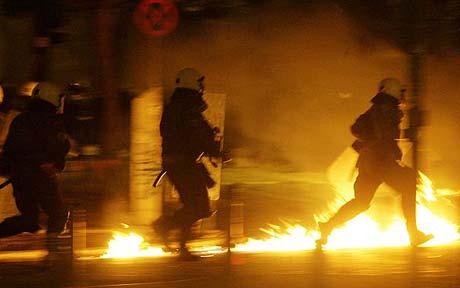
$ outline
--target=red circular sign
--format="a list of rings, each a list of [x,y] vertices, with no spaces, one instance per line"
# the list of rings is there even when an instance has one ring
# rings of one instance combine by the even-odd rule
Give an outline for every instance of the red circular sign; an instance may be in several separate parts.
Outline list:
[[[175,4],[172,0],[142,0],[137,6],[135,12],[134,10],[133,19],[134,23],[140,31],[148,35],[155,36],[163,36],[172,32],[176,27],[178,23],[179,12]]]

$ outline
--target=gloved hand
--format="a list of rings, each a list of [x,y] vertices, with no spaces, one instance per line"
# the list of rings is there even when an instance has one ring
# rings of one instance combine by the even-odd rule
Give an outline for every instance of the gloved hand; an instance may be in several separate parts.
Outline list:
[[[232,161],[232,159],[228,152],[227,151],[223,151],[222,154],[222,163],[224,164],[228,163]]]

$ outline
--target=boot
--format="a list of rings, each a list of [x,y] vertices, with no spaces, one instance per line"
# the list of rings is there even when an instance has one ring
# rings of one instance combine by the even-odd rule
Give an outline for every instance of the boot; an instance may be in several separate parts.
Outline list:
[[[9,217],[3,220],[0,224],[0,238],[12,236],[25,232],[30,233],[35,233],[40,230],[40,226],[34,221],[28,221],[24,216],[20,215]]]
[[[431,234],[426,234],[418,230],[414,231],[416,232],[410,233],[410,238],[411,246],[416,247],[432,239],[433,239],[434,236]]]
[[[169,246],[168,239],[169,230],[166,225],[163,217],[160,217],[160,218],[154,221],[152,225],[153,228],[155,233],[159,236],[164,246],[163,249],[164,252],[175,252],[175,249],[174,249]]]
[[[319,222],[318,225],[319,230],[321,234],[321,238],[316,241],[317,245],[320,247],[327,244],[328,240],[328,238],[332,230],[332,228],[328,222]]]
[[[186,261],[196,261],[200,259],[200,257],[192,254],[186,247],[182,247],[180,250],[179,255],[179,260]]]

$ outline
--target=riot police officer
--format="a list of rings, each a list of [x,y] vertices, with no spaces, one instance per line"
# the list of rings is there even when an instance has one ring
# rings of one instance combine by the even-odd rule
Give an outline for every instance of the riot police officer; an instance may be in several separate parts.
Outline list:
[[[34,232],[39,230],[39,214],[41,208],[48,217],[48,225],[47,230],[48,234],[55,234],[63,231],[67,218],[67,213],[57,182],[57,173],[64,169],[65,157],[69,150],[70,144],[58,114],[61,103],[61,94],[59,89],[51,83],[43,82],[35,85],[32,92],[32,98],[26,111],[18,115],[11,124],[4,147],[3,154],[4,160],[9,168],[15,201],[20,214],[12,217],[7,218],[0,223],[0,237],[6,237],[25,232]]]
[[[328,236],[334,228],[350,220],[362,212],[368,209],[378,187],[384,182],[401,194],[401,204],[411,245],[417,246],[431,239],[433,235],[427,235],[417,229],[416,218],[416,193],[417,171],[400,163],[402,155],[397,143],[400,133],[399,127],[403,114],[399,107],[404,91],[399,80],[392,78],[387,78],[380,81],[378,92],[371,100],[372,105],[364,114],[360,115],[351,128],[351,132],[357,139],[352,145],[359,154],[357,166],[359,174],[354,184],[355,197],[340,208],[336,214],[325,223],[319,223],[321,238],[317,243],[321,245],[327,243]]]
[[[180,256],[187,260],[194,259],[187,248],[186,243],[190,236],[191,228],[196,221],[208,217],[212,214],[209,201],[207,188],[215,184],[204,165],[198,161],[201,155],[205,154],[216,157],[221,155],[220,143],[215,134],[216,130],[209,124],[202,114],[207,108],[207,103],[203,100],[204,84],[204,76],[198,71],[192,68],[185,68],[178,73],[176,80],[177,85],[169,104],[165,106],[160,125],[160,131],[162,138],[162,150],[163,168],[167,173],[168,177],[180,196],[182,207],[171,216],[164,215],[154,222],[154,229],[163,239],[166,243],[169,230],[176,229],[181,229],[180,250]]]

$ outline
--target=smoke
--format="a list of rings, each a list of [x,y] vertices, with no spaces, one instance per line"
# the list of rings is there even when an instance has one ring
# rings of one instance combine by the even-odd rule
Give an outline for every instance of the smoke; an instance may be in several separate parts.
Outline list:
[[[422,154],[427,171],[438,186],[459,189],[458,172],[460,168],[460,151],[458,148],[458,134],[460,130],[460,125],[458,111],[460,111],[460,102],[458,80],[460,76],[458,69],[460,62],[460,57],[452,56],[444,59],[432,57],[427,61],[425,74],[426,76],[425,99],[424,103],[428,113],[427,118],[429,126],[425,130],[423,134],[424,145],[424,150]]]
[[[390,76],[397,77],[408,83],[407,56],[385,40],[374,37],[337,6],[326,4],[299,9],[286,4],[278,4],[259,6],[244,15],[232,15],[225,18],[201,20],[183,19],[176,32],[161,40],[147,40],[141,37],[137,40],[142,49],[139,57],[148,59],[134,71],[125,68],[125,74],[150,77],[153,71],[160,71],[166,95],[170,94],[174,86],[175,74],[184,67],[192,66],[201,70],[206,76],[207,91],[227,94],[226,145],[236,158],[244,156],[258,163],[285,164],[298,169],[315,170],[325,170],[334,160],[353,140],[348,129],[358,115],[366,110],[380,80]],[[452,136],[457,128],[456,108],[458,104],[454,79],[459,75],[452,61],[429,60],[427,72],[426,103],[433,116],[425,137],[433,160],[428,161],[438,169],[444,161],[456,162],[458,158],[455,151]],[[145,55],[146,47],[158,47],[162,50],[153,49],[149,56]],[[137,50],[130,47],[131,55]],[[448,159],[446,152],[455,157]]]
[[[288,7],[266,7],[261,11],[254,11],[243,19],[237,18],[226,21],[208,21],[191,28],[184,28],[175,36],[163,42],[164,55],[163,74],[173,80],[175,71],[185,66],[194,66],[203,70],[206,75],[208,90],[228,94],[226,126],[226,144],[260,161],[283,163],[306,169],[319,169],[327,167],[343,149],[353,141],[349,132],[349,127],[357,116],[366,109],[380,79],[392,75],[396,77],[403,77],[405,64],[401,53],[368,35],[357,27],[341,10],[334,6],[298,11]]]

